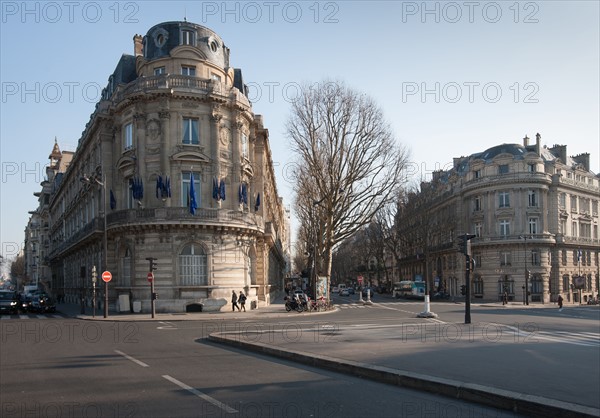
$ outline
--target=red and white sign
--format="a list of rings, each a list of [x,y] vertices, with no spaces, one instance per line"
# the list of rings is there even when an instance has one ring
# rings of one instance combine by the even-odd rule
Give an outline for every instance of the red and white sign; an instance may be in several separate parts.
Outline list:
[[[357,277],[358,283],[362,283],[363,281],[363,276],[359,276]]]
[[[106,282],[110,282],[112,278],[112,274],[108,271],[104,271],[101,276],[103,281]]]
[[[153,272],[149,272],[147,275],[147,279],[150,283],[151,282],[154,280],[154,276]]]

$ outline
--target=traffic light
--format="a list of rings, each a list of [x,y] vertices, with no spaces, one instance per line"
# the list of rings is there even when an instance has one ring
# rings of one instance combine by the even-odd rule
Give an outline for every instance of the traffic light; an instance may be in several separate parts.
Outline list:
[[[148,257],[145,259],[149,261],[149,271],[152,272],[157,270],[157,267],[156,258],[152,257]]]
[[[153,300],[157,300],[158,298],[158,294],[157,292],[153,292],[151,295],[151,299]]]
[[[462,296],[466,295],[466,287],[465,285],[461,285],[461,295],[464,295]]]
[[[459,236],[458,239],[458,244],[459,252],[465,255],[471,255],[471,251],[470,240],[475,237],[477,236],[473,234],[468,234],[464,234]]]

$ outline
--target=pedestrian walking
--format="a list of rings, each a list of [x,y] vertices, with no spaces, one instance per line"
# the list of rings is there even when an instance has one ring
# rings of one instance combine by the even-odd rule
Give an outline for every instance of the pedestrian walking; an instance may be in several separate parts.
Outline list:
[[[232,307],[232,311],[235,312],[236,307],[240,312],[240,308],[237,303],[238,299],[238,297],[235,291],[233,289],[232,291],[232,295],[231,299]]]
[[[563,299],[561,295],[559,295],[557,300],[559,308],[559,311],[562,310],[563,304]]]
[[[241,292],[240,290],[238,299],[240,307],[240,311],[242,308],[245,313],[246,311],[245,304],[246,298],[245,294],[244,294],[242,290]]]
[[[508,303],[508,295],[506,291],[505,291],[502,298],[503,305],[507,305]]]

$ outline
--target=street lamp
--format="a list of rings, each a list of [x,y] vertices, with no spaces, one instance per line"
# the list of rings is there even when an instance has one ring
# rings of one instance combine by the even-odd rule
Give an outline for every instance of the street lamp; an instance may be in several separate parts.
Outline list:
[[[529,305],[529,299],[528,301],[529,291],[528,280],[529,276],[529,272],[527,266],[527,259],[528,255],[527,250],[527,238],[531,239],[533,237],[529,236],[521,235],[519,238],[524,240],[525,254],[525,277],[524,298],[524,303],[525,305]]]
[[[106,205],[107,201],[106,184],[106,178],[103,173],[101,181],[96,174],[94,177],[82,176],[80,179],[81,182],[88,184],[95,184],[102,187],[103,193],[102,211],[103,215],[103,271],[108,271],[107,258],[108,251],[107,248],[107,222]],[[108,282],[104,281],[104,318],[108,318]]]

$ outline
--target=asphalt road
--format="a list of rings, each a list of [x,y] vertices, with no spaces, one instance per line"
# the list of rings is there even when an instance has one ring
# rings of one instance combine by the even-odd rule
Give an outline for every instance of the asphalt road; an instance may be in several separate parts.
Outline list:
[[[300,317],[267,320],[259,323],[252,319],[247,320],[120,322],[78,320],[67,318],[40,318],[36,316],[11,319],[0,321],[0,414],[3,418],[28,416],[45,417],[279,417],[360,417],[483,416],[487,417],[516,416],[511,413],[443,397],[387,385],[217,345],[206,341],[206,337],[216,330],[245,329],[285,325],[295,328]]]

